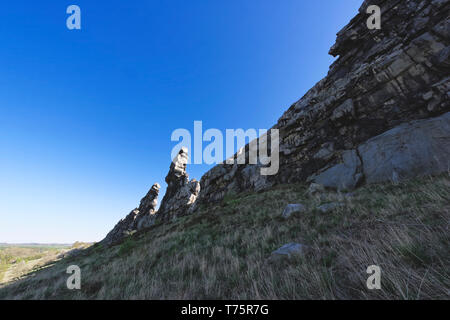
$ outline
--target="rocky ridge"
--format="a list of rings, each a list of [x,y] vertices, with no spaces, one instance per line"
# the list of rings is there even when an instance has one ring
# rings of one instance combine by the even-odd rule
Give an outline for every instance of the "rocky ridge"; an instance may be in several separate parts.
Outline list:
[[[141,201],[139,207],[132,210],[125,218],[118,222],[114,228],[113,228],[101,242],[107,245],[113,244],[121,240],[125,237],[135,232],[136,230],[144,228],[153,224],[156,217],[155,215],[157,203],[157,198],[159,194],[160,185],[156,183],[151,188],[145,197]]]
[[[448,119],[444,114],[450,111],[450,23],[449,18],[450,0],[372,0],[363,3],[357,16],[337,34],[337,40],[330,50],[330,54],[339,57],[331,66],[327,76],[319,82],[285,112],[272,129],[279,129],[280,143],[280,168],[278,174],[271,176],[261,176],[253,165],[220,165],[213,168],[202,177],[199,203],[219,202],[228,193],[266,189],[276,184],[304,182],[318,182],[330,188],[343,189],[352,189],[364,183],[378,182],[391,179],[402,179],[421,174],[431,174],[448,170],[450,164]],[[365,13],[369,4],[381,6],[382,25],[380,30],[368,30],[366,22],[369,15]],[[428,137],[416,140],[424,132]],[[435,120],[426,121],[434,116]]]
[[[279,129],[280,149],[279,173],[271,176],[260,175],[260,165],[240,164],[223,164],[215,166],[198,181],[189,179],[186,170],[188,155],[186,149],[182,149],[172,162],[166,180],[168,187],[158,212],[155,207],[160,185],[155,184],[141,202],[140,206],[119,222],[103,241],[108,244],[114,244],[128,234],[152,225],[158,221],[169,221],[183,215],[195,212],[198,206],[222,200],[227,194],[268,189],[276,184],[310,182],[317,189],[327,188],[341,190],[351,190],[363,184],[387,181],[397,181],[414,176],[433,174],[448,171],[450,167],[450,0],[372,0],[364,1],[357,16],[337,34],[337,40],[328,53],[339,57],[331,66],[327,76],[319,82],[285,112],[272,129]],[[370,5],[379,5],[382,10],[382,26],[380,30],[368,30],[366,23],[368,16],[365,9]],[[243,150],[248,160],[249,145]]]
[[[159,193],[160,185],[155,183],[144,198],[142,199],[139,207],[133,210],[113,228],[102,242],[107,245],[115,244],[127,236],[135,232],[149,227],[153,225],[157,222],[166,222],[183,215],[191,213],[195,208],[194,204],[200,191],[200,183],[194,179],[190,180],[186,170],[186,166],[188,162],[188,152],[186,148],[182,148],[172,162],[168,173],[165,180],[168,185],[165,195],[161,203],[160,207],[156,212],[157,200]]]

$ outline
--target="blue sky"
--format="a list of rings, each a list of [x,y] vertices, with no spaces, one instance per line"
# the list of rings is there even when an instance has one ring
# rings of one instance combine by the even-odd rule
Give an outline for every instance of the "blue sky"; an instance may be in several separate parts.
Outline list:
[[[270,1],[266,0],[120,1],[98,1],[76,0],[71,2],[47,0],[36,2],[17,0],[1,6],[0,19],[0,242],[51,242],[98,241],[122,218],[137,206],[153,183],[158,182],[162,185],[161,201],[166,186],[164,180],[170,164],[170,152],[177,143],[170,140],[171,134],[177,128],[193,129],[194,120],[202,120],[204,129],[271,128],[286,109],[326,74],[334,59],[326,53],[335,41],[335,35],[357,12],[362,0]],[[82,30],[66,29],[66,7],[77,4],[82,10]],[[187,168],[191,178],[198,178],[210,168],[206,165],[191,165]]]

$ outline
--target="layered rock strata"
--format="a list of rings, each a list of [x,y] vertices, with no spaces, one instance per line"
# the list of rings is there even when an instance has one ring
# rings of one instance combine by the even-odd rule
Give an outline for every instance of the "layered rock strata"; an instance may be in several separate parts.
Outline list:
[[[445,125],[447,117],[429,123],[406,125],[411,121],[438,117],[450,111],[450,0],[373,0],[364,2],[355,18],[337,34],[337,40],[330,50],[330,54],[339,57],[331,66],[327,76],[319,82],[285,112],[273,128],[279,130],[280,140],[280,157],[279,172],[272,176],[261,176],[255,165],[217,165],[201,178],[201,192],[198,201],[204,203],[219,201],[227,194],[265,189],[277,184],[316,181],[338,189],[351,189],[363,183],[405,178],[414,175],[443,172],[449,166],[447,152],[449,147],[450,135],[447,126],[432,129],[435,134],[427,134],[420,142],[414,141],[422,134],[428,133],[429,125]],[[366,9],[369,5],[378,5],[381,9],[381,30],[368,30]],[[383,156],[384,148],[394,159]],[[395,128],[400,131],[389,131]]]

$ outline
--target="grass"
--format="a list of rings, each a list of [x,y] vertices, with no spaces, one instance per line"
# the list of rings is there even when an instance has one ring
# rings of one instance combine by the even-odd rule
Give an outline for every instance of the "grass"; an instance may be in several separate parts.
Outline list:
[[[386,184],[366,186],[355,191],[353,197],[346,197],[340,193],[328,192],[315,196],[308,195],[306,185],[283,185],[262,193],[229,195],[220,203],[171,223],[158,225],[132,235],[121,244],[111,248],[95,245],[82,251],[80,255],[57,261],[40,270],[31,273],[25,278],[0,288],[0,299],[448,299],[450,286],[449,263],[450,178],[447,174],[439,177],[410,180],[396,185]],[[275,263],[268,260],[272,251],[289,242],[300,242],[311,247],[305,256]],[[66,288],[66,268],[73,263],[81,267],[81,290],[71,291]],[[382,269],[381,290],[367,290],[367,267],[374,264]],[[296,214],[285,221],[280,215],[288,203],[303,203],[308,209],[306,213]],[[316,209],[320,204],[337,201],[346,204],[332,212],[323,213]]]
[[[71,247],[66,245],[51,245],[29,244],[18,245],[14,244],[4,244],[0,246],[0,284],[18,279],[34,270],[37,270],[48,263],[54,261],[58,260],[58,256],[62,253],[66,252],[71,249],[82,248],[86,248],[89,244],[77,243]]]

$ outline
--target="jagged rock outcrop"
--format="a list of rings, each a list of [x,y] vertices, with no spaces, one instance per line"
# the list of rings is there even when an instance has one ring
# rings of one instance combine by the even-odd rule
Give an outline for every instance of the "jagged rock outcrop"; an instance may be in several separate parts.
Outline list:
[[[357,16],[337,34],[337,40],[330,50],[330,54],[339,57],[331,66],[327,76],[319,82],[285,112],[273,129],[279,129],[280,143],[280,157],[279,172],[272,176],[260,176],[257,165],[218,165],[203,176],[198,204],[219,201],[227,194],[269,188],[275,184],[314,181],[339,189],[351,189],[361,184],[383,181],[397,175],[401,178],[415,175],[441,172],[448,169],[448,152],[450,137],[446,117],[432,122],[415,122],[411,125],[401,125],[407,122],[441,116],[450,110],[450,0],[371,0],[363,3]],[[369,16],[365,11],[369,5],[380,5],[382,25],[380,30],[369,30],[366,23]],[[427,134],[430,125],[434,133]],[[248,145],[245,149],[248,158]]]
[[[137,230],[139,230],[153,225],[156,219],[156,213],[157,199],[159,194],[160,186],[158,183],[155,183],[144,198],[141,200],[140,205],[138,209],[139,215],[135,225]]]
[[[140,229],[147,227],[153,224],[156,218],[155,213],[160,187],[160,185],[156,183],[151,188],[145,197],[142,199],[138,208],[134,209],[123,219],[116,224],[116,225],[101,242],[106,245],[111,245],[117,243],[125,237],[135,232]]]
[[[139,207],[133,210],[123,219],[116,224],[116,225],[100,243],[110,246],[119,242],[124,238],[137,231],[151,226],[158,222],[165,222],[193,212],[195,208],[195,202],[200,191],[200,183],[194,179],[190,180],[186,170],[186,166],[188,162],[188,152],[187,148],[182,148],[172,162],[168,173],[165,180],[168,185],[165,195],[161,203],[160,209],[156,211],[157,201],[160,188],[159,184],[154,184],[147,194],[141,201]]]
[[[141,215],[154,215],[157,204],[157,199],[159,194],[160,186],[158,183],[155,183],[144,198],[141,199],[140,205],[138,209]]]
[[[188,158],[187,149],[182,148],[171,164],[166,180],[168,187],[159,210],[155,213],[156,201],[160,186],[155,185],[141,202],[140,208],[134,210],[109,233],[103,242],[114,243],[129,233],[152,225],[158,221],[170,221],[180,216],[194,212],[200,205],[222,200],[226,194],[263,190],[282,183],[312,182],[314,187],[309,192],[316,193],[324,187],[342,190],[354,188],[362,184],[401,179],[424,174],[434,174],[449,170],[450,166],[450,0],[370,0],[363,3],[357,16],[337,34],[337,38],[329,53],[340,57],[331,65],[327,76],[319,82],[285,112],[273,128],[278,130],[279,136],[273,137],[271,131],[258,139],[270,141],[280,139],[279,149],[272,149],[272,144],[268,143],[268,153],[279,152],[279,171],[273,175],[261,175],[262,159],[258,159],[259,164],[223,164],[215,166],[202,177],[200,183],[194,179],[190,181],[186,169]],[[368,5],[379,5],[382,10],[382,27],[378,30],[369,30],[366,23],[369,16],[366,12]],[[233,159],[243,156],[248,163],[250,150],[248,145],[235,155]]]
[[[186,166],[188,162],[188,149],[183,147],[172,161],[170,168],[165,180],[168,185],[167,190],[157,214],[158,218],[164,221],[169,221],[178,217],[189,213],[194,210],[194,205],[200,191],[200,184],[197,180],[193,179],[190,181],[186,170]]]

